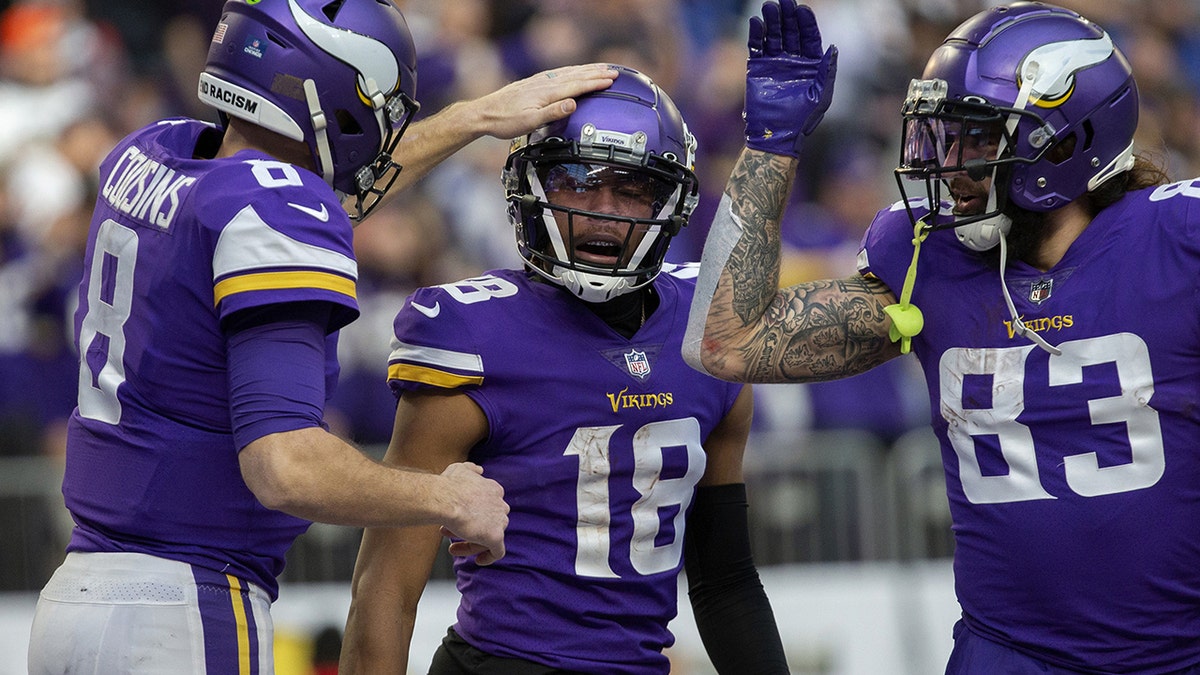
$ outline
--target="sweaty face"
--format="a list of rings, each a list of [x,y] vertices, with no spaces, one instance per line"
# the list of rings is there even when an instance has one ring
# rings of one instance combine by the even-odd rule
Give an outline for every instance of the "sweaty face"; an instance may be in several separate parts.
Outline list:
[[[544,191],[550,204],[575,211],[568,214],[556,209],[554,215],[563,241],[576,261],[608,267],[625,264],[649,228],[649,224],[634,221],[655,218],[674,190],[671,184],[642,172],[600,164],[578,163],[562,163],[539,169]]]

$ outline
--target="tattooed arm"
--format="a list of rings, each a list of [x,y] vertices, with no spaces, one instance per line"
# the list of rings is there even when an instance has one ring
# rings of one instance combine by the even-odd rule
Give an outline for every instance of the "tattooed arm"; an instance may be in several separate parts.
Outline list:
[[[890,321],[882,308],[897,301],[891,291],[877,279],[855,275],[849,278],[806,282],[784,289],[778,289],[780,258],[780,221],[798,162],[791,157],[746,149],[736,163],[706,243],[683,352],[690,365],[722,379],[749,382],[792,382],[834,379],[860,373],[900,354],[899,346],[888,339]]]
[[[890,320],[882,309],[896,300],[882,282],[857,275],[846,279],[806,282],[779,291],[780,223],[804,138],[815,129],[831,102],[837,63],[836,46],[822,52],[821,36],[812,10],[791,0],[766,0],[761,17],[750,17],[745,108],[746,147],[734,168],[706,241],[682,355],[692,367],[723,379],[748,382],[788,382],[833,379],[859,373],[901,353],[888,337]]]

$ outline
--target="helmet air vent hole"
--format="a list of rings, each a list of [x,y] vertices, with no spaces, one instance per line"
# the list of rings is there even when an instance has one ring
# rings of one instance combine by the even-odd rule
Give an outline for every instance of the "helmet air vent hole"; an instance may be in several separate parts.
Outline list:
[[[363,134],[363,129],[354,117],[349,112],[344,109],[338,109],[334,114],[336,120],[340,130],[343,135],[359,135]]]
[[[1073,155],[1075,151],[1078,139],[1077,135],[1073,133],[1054,146],[1048,151],[1046,156],[1047,160],[1054,164],[1058,165],[1070,159]]]
[[[322,11],[331,22],[334,22],[343,5],[346,0],[334,0],[334,1],[326,5],[322,9]]]
[[[1083,121],[1082,127],[1085,135],[1083,148],[1085,151],[1091,149],[1095,134],[1093,123],[1091,119],[1087,119]]]

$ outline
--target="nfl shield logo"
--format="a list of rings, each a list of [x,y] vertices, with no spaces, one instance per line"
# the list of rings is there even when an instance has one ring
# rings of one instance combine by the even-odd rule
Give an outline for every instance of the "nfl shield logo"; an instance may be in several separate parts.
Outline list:
[[[625,361],[630,374],[639,378],[644,378],[649,375],[650,371],[649,361],[645,352],[632,350],[628,353],[624,354]]]
[[[1053,279],[1045,279],[1034,282],[1031,286],[1029,297],[1031,301],[1039,303],[1049,298],[1052,290]]]

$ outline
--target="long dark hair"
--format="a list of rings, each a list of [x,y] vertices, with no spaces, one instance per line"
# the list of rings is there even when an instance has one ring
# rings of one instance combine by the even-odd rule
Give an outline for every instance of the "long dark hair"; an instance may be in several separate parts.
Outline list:
[[[1117,202],[1127,193],[1149,187],[1163,185],[1171,181],[1165,168],[1158,162],[1151,159],[1145,154],[1135,154],[1134,164],[1130,169],[1109,179],[1085,195],[1089,212],[1093,217],[1105,208]]]
[[[1109,179],[1082,197],[1083,204],[1092,218],[1108,207],[1119,201],[1128,193],[1145,188],[1166,184],[1171,180],[1162,165],[1144,154],[1136,154],[1132,168]],[[1012,226],[1007,241],[1010,257],[1023,259],[1038,248],[1046,234],[1046,229],[1041,226],[1048,214],[1018,208],[1011,205],[1004,212],[1012,218]],[[988,252],[988,257],[998,263],[998,248]]]

